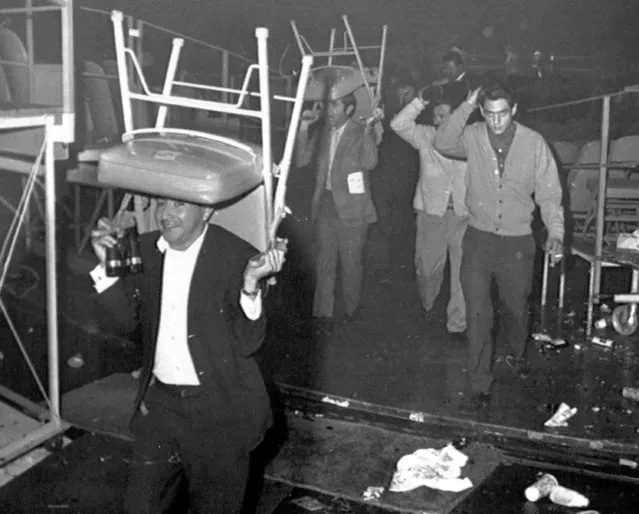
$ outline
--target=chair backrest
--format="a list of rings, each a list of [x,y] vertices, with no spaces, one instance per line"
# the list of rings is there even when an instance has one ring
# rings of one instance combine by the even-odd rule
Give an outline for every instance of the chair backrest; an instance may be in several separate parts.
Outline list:
[[[0,28],[0,60],[16,64],[3,64],[4,72],[10,89],[12,102],[18,105],[24,105],[30,103],[29,94],[29,71],[26,66],[28,63],[28,56],[24,45],[15,32],[5,28]]]
[[[577,168],[570,171],[567,179],[569,210],[572,212],[585,212],[589,209],[591,202],[591,194],[586,185],[587,180],[598,175],[597,169],[579,169]],[[600,162],[601,150],[601,143],[598,139],[585,143],[580,149],[575,164],[595,164]]]
[[[579,154],[579,147],[575,143],[564,141],[554,141],[549,144],[554,152],[555,156],[559,161],[558,165],[559,164],[567,165],[572,164],[576,162]]]
[[[586,185],[587,180],[598,177],[599,173],[599,169],[583,169],[575,168],[570,173],[567,180],[567,186],[569,189],[569,208],[571,212],[584,212],[588,210],[592,201],[591,194]],[[601,156],[601,143],[598,139],[584,144],[580,150],[575,164],[599,164]],[[613,142],[610,153],[610,160],[624,161],[631,160],[627,158],[631,150],[625,150],[632,145],[630,141],[623,141],[620,145],[616,145],[617,141]],[[613,169],[609,169],[608,179],[626,179],[628,170]],[[615,151],[614,146],[618,146],[619,150]],[[614,156],[627,156],[622,158],[618,158]],[[636,137],[634,136],[628,136],[628,139]],[[637,137],[636,142],[639,143],[639,137]],[[622,137],[619,141],[627,139]]]
[[[639,163],[639,135],[630,135],[619,138],[611,143],[610,158],[610,162],[634,162]],[[631,172],[628,178],[635,180],[639,180],[639,172]]]
[[[11,103],[12,99],[11,89],[10,88],[8,79],[4,71],[4,66],[0,64],[0,103],[7,104]]]
[[[90,61],[85,61],[84,66],[84,70],[86,74],[83,81],[88,109],[91,118],[92,132],[92,140],[88,143],[95,143],[106,138],[109,139],[119,134],[119,129],[114,106],[108,81],[102,67],[95,63]]]

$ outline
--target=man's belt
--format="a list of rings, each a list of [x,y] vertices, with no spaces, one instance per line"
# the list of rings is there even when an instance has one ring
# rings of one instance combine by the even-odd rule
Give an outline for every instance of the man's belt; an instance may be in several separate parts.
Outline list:
[[[201,386],[180,385],[168,384],[164,383],[156,379],[154,385],[157,389],[175,397],[182,398],[196,397],[202,394],[202,390]]]

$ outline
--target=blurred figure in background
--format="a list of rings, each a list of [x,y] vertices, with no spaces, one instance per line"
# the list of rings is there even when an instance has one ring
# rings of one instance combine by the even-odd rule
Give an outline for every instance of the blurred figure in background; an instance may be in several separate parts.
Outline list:
[[[391,129],[385,121],[384,137],[379,148],[379,162],[376,170],[372,177],[373,196],[378,213],[378,222],[374,228],[371,260],[382,281],[409,279],[413,276],[412,261],[415,224],[414,217],[410,204],[416,185],[419,166],[417,152]],[[415,88],[409,73],[397,73],[391,80],[389,92],[385,100],[385,107],[389,119],[403,108],[415,98]]]
[[[464,59],[465,54],[454,46],[442,57],[442,68],[443,78],[435,82],[434,85],[440,85],[443,89],[445,97],[451,102],[451,107],[453,111],[464,102],[468,94],[474,89],[479,86],[479,79],[467,72]],[[477,112],[472,114],[468,121],[469,124],[482,120],[480,114]]]

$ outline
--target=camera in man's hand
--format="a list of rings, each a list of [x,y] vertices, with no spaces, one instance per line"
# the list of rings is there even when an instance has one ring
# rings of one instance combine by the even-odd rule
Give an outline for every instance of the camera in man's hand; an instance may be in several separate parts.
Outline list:
[[[105,265],[106,275],[110,277],[123,277],[128,275],[141,273],[143,269],[136,227],[134,226],[125,229],[118,234],[114,234],[116,237],[116,244],[112,247],[106,247],[106,258]]]

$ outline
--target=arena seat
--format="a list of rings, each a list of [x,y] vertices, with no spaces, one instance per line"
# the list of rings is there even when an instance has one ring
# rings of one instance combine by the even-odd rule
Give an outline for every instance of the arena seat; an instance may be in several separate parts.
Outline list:
[[[639,164],[639,135],[631,135],[622,137],[612,142],[610,152],[610,162],[620,162],[629,163],[634,162]],[[634,180],[639,180],[639,172],[634,172],[627,170],[623,173],[627,174],[627,178]]]
[[[568,196],[569,201],[568,208],[571,213],[580,213],[584,215],[589,210],[592,201],[591,194],[586,185],[587,180],[591,178],[597,177],[599,171],[591,169],[582,169],[576,168],[571,170],[567,178]],[[574,164],[595,164],[600,162],[601,150],[601,142],[597,140],[585,143],[580,149]]]
[[[564,141],[552,141],[550,145],[554,153],[555,157],[558,161],[558,165],[565,165],[574,164],[577,160],[579,153],[579,147],[575,143]]]
[[[606,195],[606,214],[605,227],[607,232],[621,232],[632,231],[639,223],[639,185],[637,173],[632,171],[628,164],[634,162],[639,163],[639,136],[627,136],[611,142],[608,162],[613,164],[616,162],[625,164],[620,168],[608,167],[608,179]],[[598,180],[598,170],[594,168],[585,180],[586,189],[589,191],[590,205],[584,226],[584,233],[588,228],[589,224],[594,221],[597,206]]]

